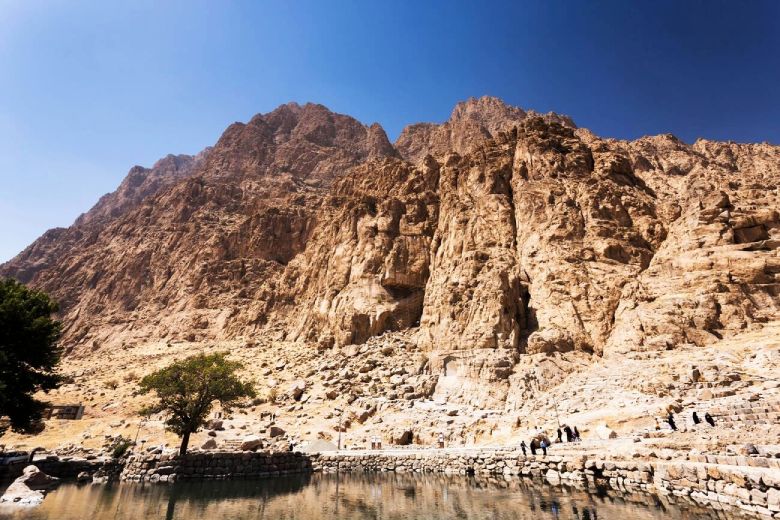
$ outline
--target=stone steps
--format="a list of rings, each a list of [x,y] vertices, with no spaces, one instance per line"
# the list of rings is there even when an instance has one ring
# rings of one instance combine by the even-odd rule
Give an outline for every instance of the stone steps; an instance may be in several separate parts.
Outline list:
[[[780,403],[773,405],[765,405],[753,407],[728,408],[716,407],[710,409],[710,413],[715,416],[744,415],[774,413],[780,413]]]
[[[721,455],[701,454],[703,455],[690,455],[689,460],[696,462],[700,462],[712,464],[735,466],[744,466],[762,468],[780,469],[780,459],[776,458],[757,456]]]
[[[770,398],[752,402],[744,400],[737,402],[712,404],[708,401],[697,403],[692,406],[688,406],[680,412],[673,414],[678,430],[688,431],[712,428],[704,419],[704,413],[708,411],[715,421],[715,427],[744,425],[748,426],[780,424],[780,399],[773,394]],[[673,433],[666,421],[666,415],[654,417],[662,429],[658,430],[648,428],[638,431],[636,435],[646,438],[663,438]],[[698,425],[693,422],[692,415],[693,411],[697,411],[701,421]]]

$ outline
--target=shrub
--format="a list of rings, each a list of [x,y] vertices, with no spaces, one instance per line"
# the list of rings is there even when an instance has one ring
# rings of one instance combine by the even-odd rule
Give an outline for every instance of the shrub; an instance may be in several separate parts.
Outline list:
[[[114,442],[111,448],[112,457],[116,459],[120,458],[125,455],[130,447],[133,443],[130,439],[120,436]]]

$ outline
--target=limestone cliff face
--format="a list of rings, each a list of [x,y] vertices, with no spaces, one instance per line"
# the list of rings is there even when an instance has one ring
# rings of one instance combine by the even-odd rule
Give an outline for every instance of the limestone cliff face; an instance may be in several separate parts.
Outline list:
[[[168,158],[161,163],[153,188],[132,190],[143,170],[132,172],[119,190],[66,230],[51,230],[0,271],[46,289],[61,301],[67,328],[65,340],[75,355],[87,355],[90,350],[158,338],[199,340],[250,337],[256,334],[316,344],[321,348],[360,343],[389,331],[405,331],[428,353],[431,372],[492,381],[501,389],[524,354],[578,351],[611,357],[690,344],[702,345],[780,317],[780,147],[699,141],[691,146],[665,135],[630,142],[599,138],[561,116],[523,111],[490,97],[460,103],[444,125],[411,125],[392,146],[379,125],[367,126],[317,105],[289,105],[228,128],[212,150],[194,159]]]
[[[780,147],[763,144],[745,145],[698,140],[693,146],[687,146],[668,135],[619,144],[630,158],[637,173],[653,191],[658,212],[667,222],[668,235],[657,249],[648,268],[624,287],[615,317],[615,323],[606,346],[606,354],[622,354],[640,350],[670,349],[684,343],[703,346],[747,328],[755,328],[780,317],[780,188]]]
[[[438,164],[432,158],[419,168],[397,159],[369,162],[356,168],[336,184],[324,202],[317,227],[306,250],[290,263],[280,285],[290,287],[288,301],[292,304],[278,309],[277,314],[291,317],[288,338],[315,341],[326,346],[360,343],[385,331],[402,330],[419,325],[429,273],[431,243],[438,220]]]
[[[133,197],[110,195],[68,229],[50,231],[1,269],[2,274],[14,276],[51,292],[61,303],[66,326],[66,343],[78,353],[108,345],[133,342],[154,337],[188,339],[222,338],[253,333],[267,322],[268,311],[277,299],[276,283],[287,262],[304,250],[316,221],[316,213],[328,186],[350,168],[370,158],[396,154],[380,126],[367,127],[349,117],[333,113],[321,106],[288,104],[268,114],[255,116],[248,124],[231,124],[215,146],[200,160],[198,169],[129,204],[102,204],[105,200],[122,201]],[[134,168],[122,186],[134,186],[140,171]]]

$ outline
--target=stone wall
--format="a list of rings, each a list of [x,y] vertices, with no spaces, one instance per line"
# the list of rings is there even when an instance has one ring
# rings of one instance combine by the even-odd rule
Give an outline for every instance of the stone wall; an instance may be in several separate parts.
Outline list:
[[[183,456],[176,454],[135,454],[130,456],[120,478],[126,481],[172,482],[177,480],[200,479],[233,479],[270,477],[300,473],[309,473],[313,471],[312,464],[309,456],[300,453],[284,452],[273,453],[261,452],[193,452]]]
[[[25,467],[31,464],[37,467],[46,474],[63,479],[74,479],[84,472],[90,475],[100,475],[108,477],[119,475],[123,467],[123,462],[114,459],[102,458],[89,459],[77,457],[60,457],[51,455],[44,458],[36,459],[32,462],[24,461],[8,465],[0,466],[0,482],[12,481],[21,475]]]
[[[102,458],[89,459],[73,457],[65,457],[49,456],[44,459],[36,460],[32,463],[45,473],[63,479],[70,479],[78,477],[79,474],[86,473],[90,475],[99,475],[112,476],[117,475],[121,472],[123,465],[121,460]]]
[[[553,483],[563,482],[584,484],[591,487],[600,486],[629,492],[638,490],[665,495],[688,497],[691,501],[718,509],[738,508],[747,512],[780,518],[780,470],[772,468],[729,466],[699,462],[682,462],[590,459],[585,457],[537,456],[523,456],[520,452],[504,451],[466,451],[458,453],[358,454],[325,454],[312,456],[313,471],[333,472],[339,471],[440,473],[485,476],[519,476],[543,478]]]
[[[606,460],[581,456],[524,456],[521,452],[508,450],[438,450],[410,452],[363,452],[310,454],[294,453],[214,452],[189,454],[183,457],[171,454],[146,454],[130,456],[121,476],[122,480],[160,482],[190,479],[258,478],[310,472],[368,472],[435,473],[507,478],[518,477],[543,478],[554,484],[561,483],[606,488],[627,492],[644,492],[677,497],[716,509],[730,510],[736,508],[757,515],[780,518],[780,469],[724,465],[692,461]]]

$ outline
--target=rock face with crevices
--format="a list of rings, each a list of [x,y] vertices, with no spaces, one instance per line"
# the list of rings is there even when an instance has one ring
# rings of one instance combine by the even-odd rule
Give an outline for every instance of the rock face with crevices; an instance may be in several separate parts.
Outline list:
[[[742,330],[757,329],[780,316],[780,146],[699,141],[690,146],[668,135],[625,141],[598,138],[563,116],[525,111],[490,97],[459,103],[446,123],[412,125],[391,145],[379,124],[368,126],[318,105],[288,105],[229,127],[213,148],[195,157],[168,156],[150,170],[134,168],[117,192],[107,196],[69,228],[49,231],[13,260],[1,266],[0,272],[49,291],[60,301],[67,329],[64,340],[72,355],[85,356],[94,350],[158,339],[198,341],[251,337],[256,334],[328,348],[361,343],[390,331],[405,331],[429,356],[432,373],[504,384],[525,354],[578,351],[599,356],[625,356],[689,345],[705,346]]]
[[[303,251],[316,225],[318,211],[333,182],[364,161],[398,155],[379,125],[367,127],[347,116],[335,114],[320,105],[286,104],[270,113],[256,116],[248,123],[231,124],[214,147],[195,159],[178,159],[194,167],[183,174],[175,168],[153,168],[144,178],[157,178],[156,191],[128,190],[142,171],[134,167],[118,191],[103,198],[98,205],[69,228],[51,230],[2,268],[0,272],[49,291],[60,301],[66,326],[65,344],[80,354],[109,345],[128,344],[152,338],[197,340],[240,336],[258,332],[267,323],[270,309],[287,294],[276,286],[289,261]],[[162,160],[158,165],[176,162],[177,158]]]

